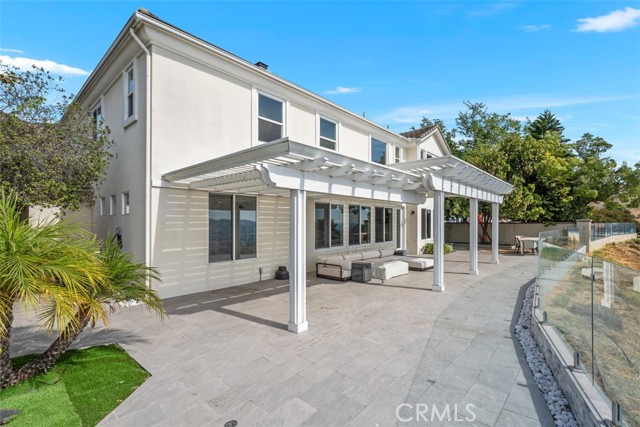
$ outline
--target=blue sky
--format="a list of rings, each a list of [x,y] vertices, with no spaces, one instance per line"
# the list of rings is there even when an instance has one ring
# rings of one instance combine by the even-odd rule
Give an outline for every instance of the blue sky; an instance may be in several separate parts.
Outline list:
[[[174,25],[253,62],[264,61],[271,71],[378,123],[399,132],[418,125],[423,116],[442,119],[451,127],[465,100],[486,103],[490,111],[509,113],[522,120],[535,117],[547,107],[564,123],[566,136],[574,140],[587,131],[614,144],[610,156],[632,164],[640,160],[640,1],[569,1],[435,2],[332,1],[328,2],[112,1],[45,2],[1,0],[0,5],[0,60],[21,65],[35,60],[64,76],[66,89],[76,93],[132,13],[141,6]]]

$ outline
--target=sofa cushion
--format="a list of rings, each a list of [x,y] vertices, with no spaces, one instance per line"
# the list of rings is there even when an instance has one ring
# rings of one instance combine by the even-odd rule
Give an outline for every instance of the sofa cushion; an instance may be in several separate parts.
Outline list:
[[[362,253],[358,252],[355,253],[345,254],[344,257],[346,260],[353,261],[359,261],[363,259],[362,257]]]
[[[393,255],[394,255],[394,249],[380,249],[381,257],[387,257]]]
[[[380,251],[378,250],[374,250],[370,251],[362,252],[362,259],[365,260],[377,258],[380,258]]]
[[[351,269],[351,260],[349,260],[345,259],[342,255],[335,255],[337,256],[333,256],[327,257],[323,264],[328,265],[334,265],[342,267],[344,269]]]

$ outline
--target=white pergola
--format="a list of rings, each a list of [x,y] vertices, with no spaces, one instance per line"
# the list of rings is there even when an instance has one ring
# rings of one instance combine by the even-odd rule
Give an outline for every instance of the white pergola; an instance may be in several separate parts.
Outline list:
[[[444,291],[443,271],[444,225],[444,194],[470,198],[471,218],[477,218],[478,200],[493,203],[492,230],[492,260],[498,264],[498,207],[504,196],[512,190],[511,185],[453,156],[448,156],[395,164],[390,166],[359,160],[324,148],[302,144],[284,138],[164,174],[162,178],[166,185],[220,192],[290,196],[290,311],[289,330],[298,333],[308,329],[306,314],[306,201],[308,192],[400,203],[423,204],[431,193],[434,198],[434,291]],[[477,255],[477,221],[470,220],[470,274],[478,274]],[[405,245],[405,223],[401,222],[400,245]]]

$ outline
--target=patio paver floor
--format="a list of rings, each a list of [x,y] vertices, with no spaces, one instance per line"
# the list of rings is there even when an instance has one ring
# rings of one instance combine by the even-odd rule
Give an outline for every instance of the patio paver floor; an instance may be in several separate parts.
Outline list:
[[[76,346],[86,346],[116,341],[153,376],[99,424],[105,426],[222,426],[229,420],[238,420],[238,426],[388,426],[399,425],[552,426],[554,422],[532,378],[512,331],[526,284],[535,277],[536,257],[502,255],[500,265],[490,264],[491,252],[479,251],[480,276],[467,275],[469,253],[461,249],[445,257],[445,293],[431,292],[433,272],[415,272],[380,283],[337,282],[308,276],[307,311],[310,330],[299,335],[286,331],[289,307],[288,282],[270,280],[238,287],[169,299],[164,302],[170,317],[162,323],[139,307],[127,308],[111,316],[111,329],[98,328],[84,332]],[[51,338],[40,334],[34,339],[34,326],[25,318],[17,320],[14,337],[15,356],[41,350]],[[454,409],[458,407],[458,419],[473,418],[466,405],[475,413],[475,421],[454,421]],[[451,422],[438,420],[449,404]],[[416,408],[426,416],[417,420]]]

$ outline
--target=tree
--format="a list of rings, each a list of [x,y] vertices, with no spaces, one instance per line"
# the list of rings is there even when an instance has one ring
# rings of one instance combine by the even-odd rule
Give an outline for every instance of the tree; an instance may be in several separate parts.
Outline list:
[[[501,211],[502,217],[514,220],[550,222],[571,221],[592,215],[592,202],[621,203],[631,207],[640,206],[640,162],[633,168],[624,163],[618,168],[614,160],[605,155],[612,145],[602,138],[587,133],[574,144],[562,136],[563,128],[558,119],[547,109],[538,118],[523,128],[520,123],[509,115],[490,112],[484,104],[465,102],[466,110],[459,113],[453,133],[458,137],[454,145],[457,149],[456,155],[464,160],[513,185],[513,191],[505,196]],[[468,218],[468,204],[464,199],[446,198],[445,210],[448,217]],[[490,220],[490,206],[481,203],[479,209],[483,241],[489,240],[488,227]],[[438,122],[424,118],[423,123],[433,123]]]
[[[0,189],[13,189],[23,205],[57,206],[64,209],[77,210],[80,206],[93,200],[95,187],[105,175],[111,155],[109,151],[108,129],[102,125],[99,115],[95,117],[82,110],[60,86],[60,80],[53,77],[49,72],[34,67],[32,71],[23,72],[0,63]]]
[[[64,221],[53,221],[31,226],[28,219],[21,219],[22,206],[15,194],[0,191],[0,389],[8,387],[12,372],[10,356],[11,332],[14,306],[20,302],[28,310],[35,311],[42,301],[58,301],[57,310],[52,320],[62,324],[75,323],[74,307],[77,302],[88,298],[90,291],[105,278],[105,270],[98,258],[94,243],[76,226]]]
[[[619,187],[618,197],[620,202],[631,208],[640,208],[640,162],[636,163],[633,168],[627,165],[625,161],[623,164],[618,168],[617,172],[620,188]]]
[[[550,132],[556,132],[562,135],[564,128],[560,122],[550,110],[546,109],[538,115],[536,119],[532,122],[527,118],[528,125],[525,128],[529,135],[530,135],[536,139],[541,139]],[[570,140],[562,137],[562,142],[567,142]]]
[[[84,329],[90,324],[93,328],[100,319],[104,324],[108,324],[108,314],[115,311],[119,303],[135,302],[143,304],[146,308],[159,314],[161,318],[165,315],[161,300],[155,292],[147,287],[147,281],[151,279],[160,280],[159,275],[156,269],[133,261],[129,255],[121,249],[115,238],[106,240],[99,256],[106,270],[105,280],[97,282],[97,286],[93,287],[87,296],[76,303],[73,319],[67,323],[50,346],[32,362],[26,364],[13,374],[10,381],[11,385],[25,380],[52,367],[63,353],[68,349]],[[65,301],[52,300],[42,314],[45,326],[51,329],[56,322],[57,312],[61,309],[60,304],[64,307]]]
[[[108,313],[113,311],[119,302],[132,301],[142,303],[151,310],[164,315],[160,299],[155,292],[146,286],[147,279],[158,279],[157,270],[133,261],[112,238],[104,243],[102,248],[85,232],[65,220],[43,223],[33,226],[25,219],[20,218],[21,206],[15,194],[6,195],[0,191],[0,390],[50,368],[89,324],[94,325],[98,319],[107,324]],[[20,303],[33,312],[40,310],[40,318],[44,320],[43,327],[51,333],[57,328],[57,337],[48,349],[31,362],[14,372],[10,360],[11,331],[14,306]]]

